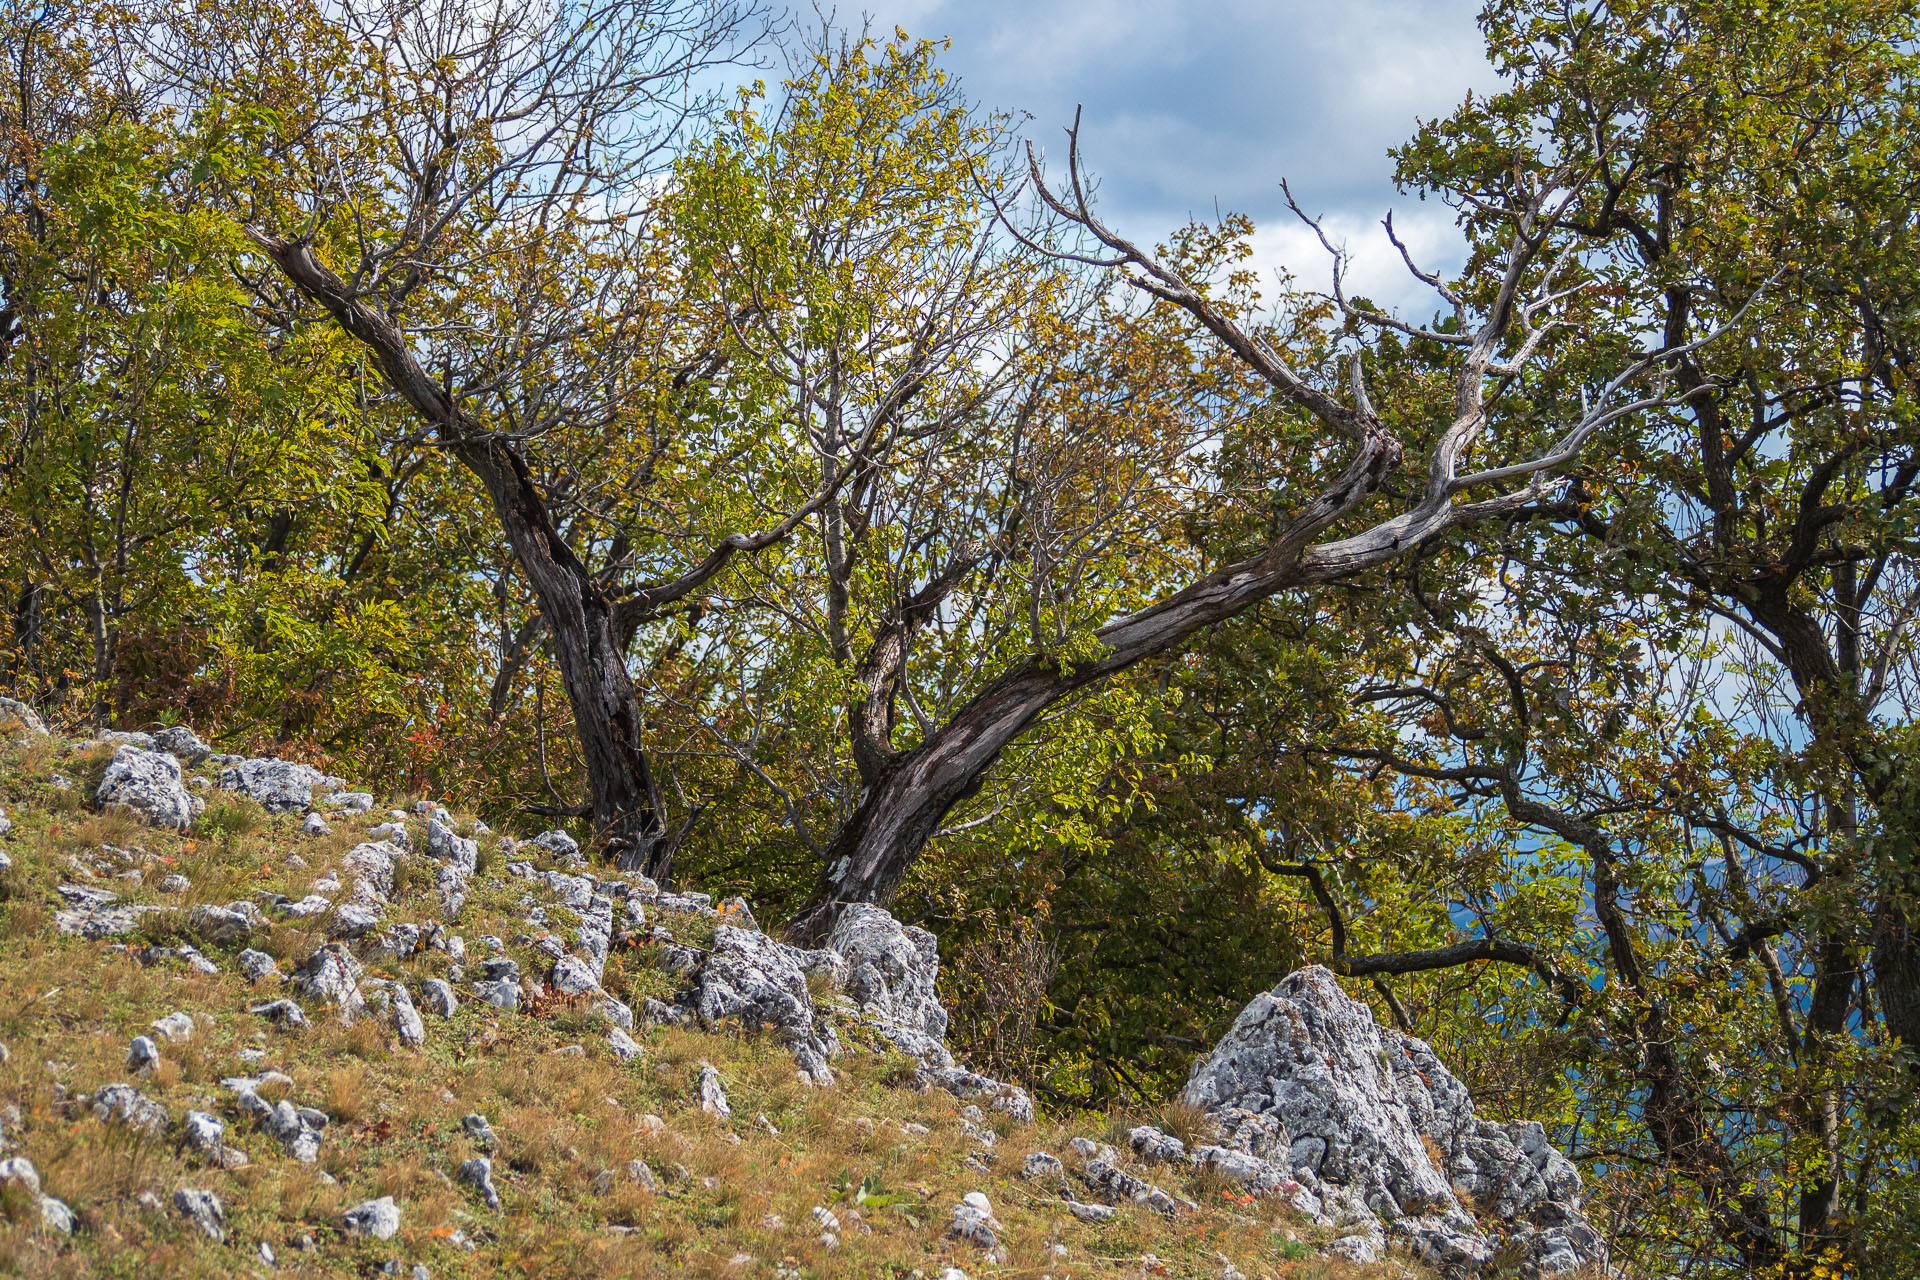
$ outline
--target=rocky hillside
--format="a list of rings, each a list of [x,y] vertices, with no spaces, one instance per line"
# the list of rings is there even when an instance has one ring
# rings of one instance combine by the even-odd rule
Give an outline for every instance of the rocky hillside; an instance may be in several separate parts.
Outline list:
[[[1421,1042],[1381,1031],[1323,970],[1303,970],[1251,1004],[1174,1105],[1151,1117],[1038,1117],[1026,1091],[973,1073],[947,1051],[934,938],[871,907],[850,911],[821,950],[796,950],[759,931],[749,905],[592,870],[564,832],[521,843],[426,802],[398,803],[296,763],[215,755],[188,730],[75,743],[52,736],[20,705],[1,703],[0,880],[6,914],[0,984],[0,1267],[31,1276],[535,1276],[914,1277],[1549,1275],[1604,1272],[1601,1244],[1579,1214],[1579,1178],[1536,1129],[1477,1121],[1465,1092]]]

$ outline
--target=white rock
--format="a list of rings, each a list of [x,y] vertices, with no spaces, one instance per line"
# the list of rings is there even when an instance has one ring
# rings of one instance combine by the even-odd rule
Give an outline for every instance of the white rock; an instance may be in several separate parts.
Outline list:
[[[127,810],[154,826],[184,831],[190,828],[194,812],[192,800],[183,783],[179,762],[172,755],[144,750],[124,744],[117,749],[95,794],[96,801],[102,808]]]
[[[724,1118],[731,1117],[731,1111],[718,1070],[710,1064],[702,1064],[699,1091],[700,1104],[703,1111]]]
[[[150,1037],[143,1035],[134,1038],[131,1043],[126,1061],[127,1068],[136,1073],[146,1073],[157,1067],[161,1059],[157,1045]]]
[[[346,1211],[342,1220],[347,1233],[354,1236],[370,1236],[377,1239],[391,1239],[398,1232],[401,1221],[400,1210],[391,1196],[385,1196],[363,1202]]]
[[[224,1207],[218,1196],[206,1189],[181,1188],[174,1191],[173,1200],[175,1208],[215,1241],[224,1242],[226,1231]]]
[[[151,1029],[170,1043],[183,1043],[191,1040],[196,1030],[195,1021],[190,1015],[182,1011],[175,1011],[151,1023]]]

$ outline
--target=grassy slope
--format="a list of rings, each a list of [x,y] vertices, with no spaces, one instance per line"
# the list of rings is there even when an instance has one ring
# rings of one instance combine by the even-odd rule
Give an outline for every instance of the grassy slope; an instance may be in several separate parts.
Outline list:
[[[878,1051],[846,1020],[840,1087],[821,1091],[800,1085],[788,1054],[764,1037],[642,1028],[643,1059],[623,1067],[579,1011],[549,1001],[536,1013],[507,1014],[470,997],[450,1022],[426,1012],[427,1046],[403,1050],[377,1015],[348,1028],[308,1001],[309,1030],[270,1030],[245,1007],[281,993],[248,987],[227,948],[199,944],[222,972],[201,976],[175,960],[142,967],[125,944],[67,939],[55,931],[56,884],[84,880],[137,902],[222,903],[271,889],[298,899],[383,813],[335,821],[333,836],[303,837],[295,819],[215,794],[191,838],[158,832],[86,805],[108,755],[45,742],[0,748],[0,802],[13,819],[0,920],[0,1099],[9,1151],[36,1163],[46,1192],[71,1204],[81,1225],[70,1240],[39,1228],[37,1207],[15,1190],[0,1200],[0,1271],[53,1276],[193,1277],[268,1274],[254,1252],[263,1240],[278,1254],[281,1276],[363,1276],[392,1259],[443,1276],[939,1276],[948,1265],[981,1276],[1222,1276],[1228,1260],[1246,1276],[1325,1277],[1403,1274],[1312,1255],[1316,1232],[1276,1205],[1234,1202],[1220,1185],[1162,1168],[1149,1176],[1201,1204],[1198,1214],[1171,1220],[1131,1206],[1106,1225],[1082,1223],[1018,1172],[1023,1155],[1041,1148],[1063,1156],[1072,1134],[1111,1139],[1135,1119],[1083,1117],[1022,1127],[993,1114],[1000,1140],[990,1174],[962,1163],[981,1145],[964,1133],[958,1100],[914,1087],[906,1060]],[[293,1077],[292,1099],[330,1114],[318,1165],[297,1164],[239,1114],[220,1079],[270,1069]],[[529,887],[484,855],[474,894],[457,925],[478,960],[480,935],[519,936]],[[125,1079],[169,1108],[176,1130],[149,1140],[63,1100]],[[454,1174],[475,1151],[458,1122],[470,1110],[488,1115],[502,1143],[493,1158],[504,1211],[491,1213]],[[974,1189],[990,1196],[1010,1260],[995,1266],[975,1247],[942,1239],[954,1204]],[[179,1145],[177,1122],[194,1107],[219,1114],[251,1165],[222,1171]],[[124,1064],[129,1040],[175,1009],[199,1019],[190,1043],[162,1044],[163,1064],[147,1079],[131,1078]],[[338,1226],[343,1209],[379,1194],[395,1196],[404,1214],[400,1235],[389,1243],[348,1239]],[[182,1185],[213,1189],[227,1206],[228,1242],[216,1245],[171,1209],[171,1194]],[[608,963],[607,986],[635,1006],[675,984],[636,953]],[[251,941],[290,968],[325,939],[320,922],[278,926]],[[434,917],[430,876],[405,876],[386,923]],[[701,1112],[696,1088],[702,1061],[719,1067],[734,1110],[731,1122]],[[450,958],[438,951],[375,971],[417,982],[445,972]],[[843,1222],[837,1249],[825,1246],[810,1211],[827,1205]],[[661,1190],[646,1192],[623,1174],[632,1159],[648,1163]],[[157,882],[176,871],[193,881],[186,894],[162,895]],[[525,948],[511,947],[526,972],[544,972]],[[168,941],[164,922],[131,942]],[[102,845],[155,855],[118,861]],[[665,917],[687,942],[692,919]],[[570,1043],[586,1047],[584,1058],[552,1053]]]

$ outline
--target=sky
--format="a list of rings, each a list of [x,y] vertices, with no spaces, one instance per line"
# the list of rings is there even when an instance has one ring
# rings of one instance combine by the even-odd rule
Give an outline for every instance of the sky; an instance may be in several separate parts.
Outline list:
[[[1378,224],[1388,210],[1423,266],[1448,269],[1461,260],[1450,209],[1394,192],[1387,149],[1410,136],[1418,119],[1442,116],[1470,90],[1482,93],[1498,84],[1474,22],[1478,0],[925,0],[868,0],[839,12],[841,23],[868,13],[878,35],[897,25],[915,36],[952,39],[945,64],[980,105],[1028,112],[1027,134],[1059,159],[1076,104],[1083,106],[1082,154],[1101,182],[1101,215],[1121,232],[1150,243],[1194,217],[1211,218],[1217,208],[1254,217],[1256,257],[1264,267],[1286,264],[1304,284],[1324,289],[1330,279],[1325,252],[1285,208],[1278,181],[1288,179],[1296,196],[1352,254],[1351,290],[1426,318],[1435,308],[1432,295],[1406,274]]]

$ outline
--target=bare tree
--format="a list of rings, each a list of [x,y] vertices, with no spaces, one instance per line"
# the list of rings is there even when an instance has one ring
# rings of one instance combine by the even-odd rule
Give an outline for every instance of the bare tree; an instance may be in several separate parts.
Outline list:
[[[1584,412],[1543,439],[1536,432],[1505,440],[1489,432],[1495,402],[1511,393],[1539,358],[1550,332],[1567,324],[1565,271],[1575,251],[1567,223],[1592,173],[1558,172],[1518,186],[1507,207],[1491,210],[1507,227],[1497,273],[1457,291],[1406,258],[1410,271],[1437,291],[1453,312],[1455,330],[1415,327],[1348,300],[1340,286],[1341,256],[1335,252],[1334,301],[1345,318],[1365,328],[1398,330],[1450,352],[1452,395],[1445,424],[1426,446],[1425,476],[1414,490],[1397,486],[1409,444],[1374,410],[1360,351],[1346,359],[1346,387],[1334,388],[1294,368],[1265,335],[1212,301],[1206,288],[1103,223],[1093,211],[1080,162],[1077,119],[1069,137],[1067,185],[1049,186],[1038,155],[1029,150],[1030,181],[1047,210],[1098,248],[1089,253],[1055,250],[1061,258],[1120,273],[1128,285],[1189,314],[1288,409],[1305,417],[1318,433],[1315,465],[1287,491],[1272,494],[1274,508],[1290,510],[1260,550],[1203,574],[1148,606],[1099,626],[1093,656],[1071,659],[1036,653],[1004,670],[910,747],[896,748],[883,728],[894,721],[890,712],[869,716],[863,745],[865,786],[858,806],[823,850],[820,880],[789,928],[801,939],[819,940],[848,903],[886,901],[955,807],[977,793],[999,755],[1053,705],[1279,592],[1327,583],[1393,560],[1454,528],[1527,509],[1559,493],[1557,476],[1609,422],[1685,398],[1667,394],[1663,378],[1636,392],[1639,384],[1715,335],[1677,347],[1658,346],[1630,358],[1588,398]],[[1394,496],[1398,511],[1368,521],[1355,518],[1379,495]],[[882,707],[898,696],[899,680],[873,688]],[[1475,454],[1504,453],[1506,460],[1470,465]],[[942,573],[923,590],[951,590]]]

